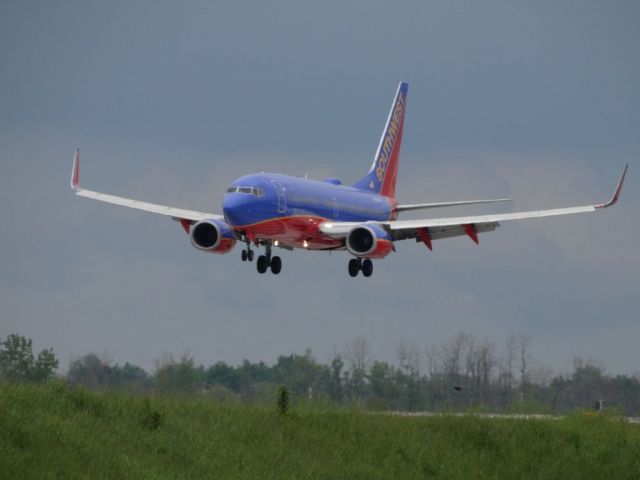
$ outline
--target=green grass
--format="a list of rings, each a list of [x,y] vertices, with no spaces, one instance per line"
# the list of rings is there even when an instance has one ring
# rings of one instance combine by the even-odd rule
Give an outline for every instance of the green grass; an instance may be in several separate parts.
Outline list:
[[[280,416],[274,400],[273,408],[218,403],[210,400],[193,398],[147,397],[117,393],[99,393],[55,383],[43,386],[0,384],[0,478],[30,478],[115,478],[167,479],[171,478],[254,479],[356,479],[423,478],[462,479],[491,478],[577,478],[640,478],[640,427],[607,417],[577,414],[561,420],[533,420],[489,419],[474,417],[404,417],[377,415],[356,411],[323,410],[300,406],[292,408],[289,415]]]

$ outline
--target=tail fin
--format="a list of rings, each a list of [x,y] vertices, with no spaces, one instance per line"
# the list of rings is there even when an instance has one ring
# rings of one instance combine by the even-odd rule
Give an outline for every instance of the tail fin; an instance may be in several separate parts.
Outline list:
[[[367,175],[356,182],[353,186],[360,189],[395,198],[396,181],[398,170],[400,148],[402,139],[403,127],[408,89],[408,83],[402,81],[399,86],[393,103],[371,168]]]

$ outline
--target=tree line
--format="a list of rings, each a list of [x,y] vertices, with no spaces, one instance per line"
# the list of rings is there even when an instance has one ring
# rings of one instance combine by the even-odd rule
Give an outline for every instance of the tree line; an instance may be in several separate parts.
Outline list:
[[[13,334],[0,343],[0,380],[16,382],[43,382],[60,377],[69,383],[96,389],[121,389],[139,392],[176,395],[199,395],[223,401],[237,401],[273,404],[278,386],[285,384],[293,402],[308,401],[325,402],[336,405],[353,405],[378,410],[429,411],[478,409],[495,412],[534,412],[559,414],[576,409],[604,407],[617,409],[627,415],[640,415],[640,375],[608,375],[601,364],[576,358],[571,373],[555,375],[549,367],[534,367],[531,357],[531,339],[523,335],[511,335],[500,349],[493,342],[481,341],[471,335],[459,334],[438,345],[431,346],[423,350],[404,340],[396,347],[396,363],[374,360],[367,340],[361,337],[354,339],[325,363],[318,361],[309,349],[302,354],[280,355],[273,365],[245,360],[236,366],[221,361],[207,366],[197,364],[189,354],[178,358],[166,356],[157,362],[153,373],[131,363],[115,364],[93,353],[73,359],[65,375],[57,374],[58,361],[52,349],[42,350],[37,356],[32,353],[32,340]]]

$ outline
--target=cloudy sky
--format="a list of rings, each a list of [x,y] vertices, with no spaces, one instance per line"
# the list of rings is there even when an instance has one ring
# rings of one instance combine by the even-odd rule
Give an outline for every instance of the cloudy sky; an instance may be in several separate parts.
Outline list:
[[[358,335],[368,339],[375,357],[392,361],[397,344],[404,339],[422,349],[462,331],[501,345],[511,332],[531,335],[535,362],[566,372],[575,355],[602,361],[609,372],[640,372],[640,225],[640,49],[640,4],[635,1],[352,1],[40,2],[2,1],[0,8],[0,338],[14,332],[34,338],[36,348],[53,347],[63,362],[93,350],[119,362],[131,361],[150,369],[161,355],[191,353],[199,363],[275,360],[278,355],[310,349],[323,361]],[[597,214],[508,224],[480,238],[479,247],[466,238],[435,242],[433,253],[411,241],[397,245],[398,252],[377,263],[371,279],[347,277],[345,253],[285,252],[282,275],[257,275],[254,264],[241,263],[238,250],[221,257],[194,250],[178,224],[161,217],[108,206],[72,196],[68,186],[73,149],[82,149],[81,183],[89,188],[180,207],[220,212],[223,189],[236,177],[259,170],[355,181],[369,166],[398,81],[410,84],[397,198],[404,203],[510,196],[514,205],[450,210],[450,214],[577,205],[607,200],[625,162],[631,166],[620,206]]]

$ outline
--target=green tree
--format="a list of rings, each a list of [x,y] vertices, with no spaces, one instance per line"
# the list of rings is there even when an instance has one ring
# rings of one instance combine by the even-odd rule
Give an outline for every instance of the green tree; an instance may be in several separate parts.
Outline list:
[[[58,367],[59,363],[52,349],[45,349],[40,352],[35,362],[35,366],[33,372],[33,380],[40,382],[45,382],[54,375]]]
[[[112,369],[112,384],[117,387],[129,389],[144,389],[151,386],[151,383],[149,375],[144,369],[136,365],[127,362],[122,366],[116,364]]]
[[[376,401],[375,404],[379,407],[390,408],[394,408],[399,393],[396,383],[396,372],[395,368],[385,362],[374,361],[370,371],[370,379],[372,392]]]
[[[292,395],[298,397],[321,392],[329,382],[329,372],[326,366],[321,365],[313,358],[311,350],[307,350],[304,355],[300,355],[292,354],[288,356],[280,356],[274,368],[277,376],[280,382],[287,385]]]
[[[101,359],[94,353],[89,353],[71,362],[67,378],[70,383],[75,384],[80,384],[95,389],[116,387],[117,388],[132,389],[141,390],[150,388],[152,382],[147,372],[140,367],[127,362],[122,367],[118,364],[111,366],[108,361]]]
[[[71,362],[70,368],[67,376],[70,383],[84,385],[91,388],[100,388],[107,387],[112,385],[112,368],[107,362],[102,360],[94,353],[89,353]]]
[[[159,391],[166,393],[171,393],[188,394],[195,393],[203,384],[204,371],[202,367],[196,367],[193,358],[185,355],[177,362],[170,358],[162,365],[157,368],[155,375],[156,385]]]
[[[343,374],[344,362],[339,354],[332,359],[330,369],[330,376],[328,388],[328,392],[330,396],[334,401],[339,402],[343,400]]]
[[[238,392],[240,383],[236,369],[232,366],[222,361],[220,361],[210,366],[205,371],[205,380],[208,385],[218,385],[223,386],[235,392]]]
[[[274,383],[275,372],[274,368],[267,365],[263,362],[253,363],[245,359],[240,366],[235,368],[235,372],[237,376],[238,384],[238,392],[245,398],[250,397],[254,389],[253,385],[257,384]]]
[[[15,334],[10,334],[4,342],[0,342],[0,377],[10,381],[30,381],[43,382],[50,378],[54,375],[58,365],[58,361],[51,349],[41,351],[35,360],[34,358],[31,339]]]

